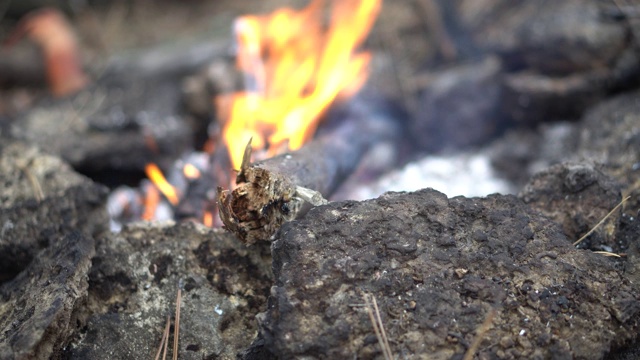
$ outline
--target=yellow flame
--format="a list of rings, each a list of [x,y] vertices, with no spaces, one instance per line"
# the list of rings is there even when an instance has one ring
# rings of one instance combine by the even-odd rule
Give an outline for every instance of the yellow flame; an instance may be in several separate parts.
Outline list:
[[[332,0],[331,19],[328,30],[324,29],[322,18],[323,0],[313,0],[306,8],[298,11],[286,7],[266,16],[245,16],[236,20],[235,29],[238,46],[237,67],[244,72],[247,92],[233,94],[229,111],[230,116],[222,133],[234,166],[237,170],[241,164],[244,148],[251,137],[253,149],[277,149],[288,143],[289,149],[294,150],[299,148],[313,136],[322,114],[336,98],[350,96],[356,93],[366,81],[370,54],[356,51],[369,32],[381,7],[381,0]]]
[[[167,199],[172,205],[177,205],[179,201],[179,198],[176,190],[166,179],[159,168],[155,164],[151,163],[145,166],[145,171],[147,176],[157,187],[160,191]]]

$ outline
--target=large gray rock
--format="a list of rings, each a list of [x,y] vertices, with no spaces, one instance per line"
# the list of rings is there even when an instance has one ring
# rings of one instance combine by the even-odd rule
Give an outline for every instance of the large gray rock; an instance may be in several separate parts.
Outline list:
[[[260,331],[266,348],[282,358],[381,358],[380,349],[364,305],[363,294],[375,295],[393,354],[397,356],[436,359],[460,358],[478,335],[478,330],[493,308],[497,312],[478,347],[479,358],[516,359],[570,358],[599,359],[610,351],[635,338],[640,309],[637,305],[639,293],[622,275],[616,260],[573,247],[558,225],[534,212],[516,197],[495,195],[484,198],[447,197],[433,190],[424,190],[409,194],[390,193],[372,201],[335,203],[312,209],[304,219],[284,225],[272,245],[275,285],[271,290],[267,311],[259,315]]]

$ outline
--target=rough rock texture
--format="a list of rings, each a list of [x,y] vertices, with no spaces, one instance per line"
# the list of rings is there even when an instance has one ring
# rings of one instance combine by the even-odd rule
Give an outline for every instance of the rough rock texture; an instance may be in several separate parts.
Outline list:
[[[570,0],[559,2],[542,0],[526,1],[494,0],[458,0],[456,3],[459,15],[459,20],[472,36],[475,44],[484,50],[501,54],[510,68],[531,68],[547,74],[564,74],[604,67],[616,61],[628,44],[628,30],[624,21],[606,16],[601,2],[596,0]]]
[[[500,61],[494,57],[489,57],[483,61],[456,67],[439,72],[431,78],[421,95],[420,109],[410,124],[411,135],[423,149],[432,151],[450,148],[458,148],[481,144],[494,136],[500,127],[498,113],[498,107],[500,100]]]
[[[99,240],[93,266],[90,273],[89,299],[80,320],[88,322],[85,327],[78,329],[74,343],[68,348],[66,356],[71,359],[103,359],[105,354],[114,359],[152,358],[160,343],[167,315],[174,315],[177,290],[182,287],[179,354],[181,359],[235,358],[237,353],[249,346],[256,334],[255,314],[264,306],[272,280],[268,248],[255,247],[248,249],[229,234],[194,224],[173,225],[169,224],[148,223],[125,227],[121,233],[108,236]],[[168,350],[172,352],[173,336]]]
[[[177,116],[176,109],[179,101],[177,85],[173,84],[166,84],[140,80],[133,83],[111,84],[107,87],[103,85],[84,91],[73,98],[36,107],[12,124],[11,132],[13,136],[35,143],[62,158],[76,168],[86,171],[99,171],[104,169],[131,170],[140,170],[148,162],[166,157],[175,158],[191,144],[191,131]]]
[[[519,194],[521,199],[535,209],[562,225],[563,232],[572,243],[588,232],[606,216],[621,201],[620,184],[608,175],[602,172],[602,165],[586,162],[582,163],[564,163],[553,166],[535,175]],[[580,243],[579,247],[597,250],[619,251],[626,249],[627,245],[618,243],[616,235],[622,211],[618,210],[591,234]]]
[[[551,166],[568,160],[576,151],[578,139],[578,131],[575,123],[559,122],[542,124],[534,130],[527,128],[516,129],[509,132],[492,143],[490,149],[491,163],[494,169],[498,171],[503,178],[507,179],[518,188],[523,188],[534,174],[544,170]]]
[[[402,357],[440,359],[461,358],[476,336],[478,329],[493,308],[497,312],[478,349],[478,358],[516,359],[571,358],[598,359],[636,336],[638,317],[638,293],[622,275],[616,260],[573,247],[557,225],[534,212],[514,196],[493,195],[486,198],[451,198],[430,189],[408,194],[390,193],[372,201],[335,203],[312,209],[304,219],[285,224],[272,245],[275,285],[271,290],[267,311],[258,316],[266,347],[282,358],[381,358],[379,346],[364,305],[363,294],[375,295],[393,354]]]
[[[624,14],[616,14],[617,4],[605,1],[587,0],[548,1],[544,0],[524,1],[498,0],[457,0],[451,6],[455,7],[454,24],[468,37],[479,52],[498,55],[502,60],[505,70],[501,111],[516,123],[531,125],[543,121],[577,119],[588,106],[601,99],[613,90],[636,82],[639,66],[637,45],[631,35],[634,21],[627,21]]]
[[[35,147],[10,139],[0,138],[0,282],[14,276],[28,265],[30,260],[43,248],[56,242],[65,235],[77,230],[88,236],[105,230],[108,223],[108,217],[103,206],[106,195],[106,189],[76,173],[66,164],[57,158],[46,154]]]
[[[578,149],[579,155],[605,164],[604,170],[623,184],[623,195],[632,195],[625,207],[632,215],[640,211],[640,104],[638,100],[640,93],[638,91],[621,95],[601,103],[588,111],[581,122]]]
[[[90,237],[85,237],[77,231],[53,241],[51,246],[39,253],[26,269],[12,280],[0,285],[0,359],[49,359],[52,354],[65,346],[75,326],[73,319],[73,312],[87,295],[87,275],[94,252],[94,240]]]

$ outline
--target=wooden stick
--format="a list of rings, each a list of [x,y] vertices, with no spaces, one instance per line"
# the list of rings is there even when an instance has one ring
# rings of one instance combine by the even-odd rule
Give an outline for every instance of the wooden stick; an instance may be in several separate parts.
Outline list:
[[[251,145],[247,145],[243,162],[236,179],[238,187],[232,191],[218,188],[218,205],[221,219],[226,228],[249,245],[261,240],[269,241],[282,224],[304,214],[309,207],[302,206],[309,200],[316,205],[323,204],[322,196],[329,196],[357,167],[361,159],[371,146],[380,141],[398,138],[399,130],[395,119],[379,109],[374,109],[372,104],[359,102],[341,117],[341,123],[296,151],[271,158],[250,165]]]

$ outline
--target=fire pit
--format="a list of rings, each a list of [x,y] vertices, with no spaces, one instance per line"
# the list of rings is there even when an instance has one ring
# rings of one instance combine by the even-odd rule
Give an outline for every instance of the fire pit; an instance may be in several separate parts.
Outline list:
[[[525,359],[536,358],[634,359],[640,314],[638,282],[640,187],[639,53],[636,3],[587,0],[548,2],[410,0],[384,3],[376,0],[243,2],[111,2],[40,9],[9,4],[0,31],[7,43],[0,50],[0,235],[0,359],[240,358],[244,359],[333,358]]]

